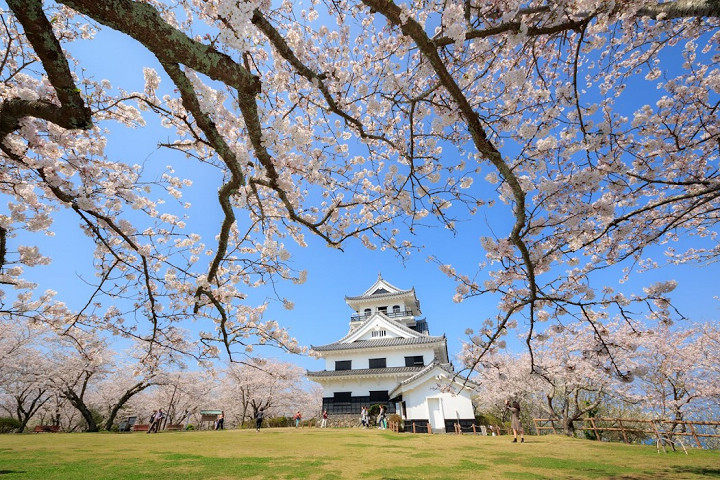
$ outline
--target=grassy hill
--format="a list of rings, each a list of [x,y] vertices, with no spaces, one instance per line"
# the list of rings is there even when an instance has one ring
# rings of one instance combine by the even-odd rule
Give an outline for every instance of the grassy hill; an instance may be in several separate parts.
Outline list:
[[[687,457],[682,451],[658,454],[654,446],[612,444],[556,436],[528,437],[525,444],[512,444],[508,436],[493,437],[444,435],[400,434],[377,430],[343,429],[264,429],[259,433],[249,430],[171,432],[150,435],[143,433],[113,434],[42,434],[0,435],[0,476],[3,480],[26,479],[225,479],[246,478],[269,479],[390,479],[405,480],[434,479],[614,479],[643,480],[720,478],[720,452],[689,449]]]

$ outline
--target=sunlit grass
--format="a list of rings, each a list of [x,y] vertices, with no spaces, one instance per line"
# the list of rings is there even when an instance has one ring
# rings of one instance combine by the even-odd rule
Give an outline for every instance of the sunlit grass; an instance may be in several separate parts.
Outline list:
[[[526,444],[512,444],[507,436],[498,437],[409,434],[396,434],[385,431],[352,429],[265,429],[258,434],[253,430],[241,430],[163,433],[152,435],[140,433],[118,434],[32,434],[0,436],[0,480],[23,479],[225,479],[246,478],[269,479],[383,479],[390,480],[449,479],[614,479],[643,480],[720,478],[720,452],[689,449],[689,455],[679,452],[658,454],[655,447],[604,443],[556,436],[528,437]]]

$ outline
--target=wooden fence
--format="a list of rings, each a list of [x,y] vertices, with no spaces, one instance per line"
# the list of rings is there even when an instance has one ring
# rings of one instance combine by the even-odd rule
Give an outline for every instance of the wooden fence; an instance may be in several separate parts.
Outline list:
[[[405,425],[405,432],[418,433],[426,433],[431,434],[433,433],[432,428],[429,421],[425,424],[417,424],[414,422],[410,422]],[[401,422],[396,422],[390,421],[388,423],[388,427],[391,431],[396,432],[400,432],[400,428]]]
[[[588,417],[573,422],[582,422],[582,426],[574,428],[578,431],[593,431],[596,439],[600,441],[602,432],[620,432],[625,443],[630,443],[629,435],[635,434],[650,435],[654,437],[666,436],[671,437],[692,437],[698,447],[704,448],[700,438],[720,438],[720,434],[716,433],[720,430],[720,422],[712,421],[683,421],[660,419],[655,420],[643,419]],[[559,420],[547,419],[533,419],[537,435],[547,431],[554,433],[563,429],[555,427]],[[709,433],[701,427],[711,427],[714,433]],[[675,430],[680,426],[682,430]]]

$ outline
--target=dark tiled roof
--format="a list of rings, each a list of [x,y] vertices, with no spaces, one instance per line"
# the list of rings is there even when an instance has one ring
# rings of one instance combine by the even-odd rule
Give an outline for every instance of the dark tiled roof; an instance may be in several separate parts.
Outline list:
[[[314,351],[331,351],[357,349],[381,347],[390,347],[412,345],[430,344],[444,342],[445,338],[442,336],[427,336],[423,335],[418,337],[408,338],[395,337],[356,341],[351,343],[341,343],[337,342],[320,346],[311,346]]]
[[[390,367],[388,368],[360,369],[328,371],[307,371],[306,374],[309,377],[326,377],[349,376],[375,375],[390,374],[415,374],[425,368],[423,367]]]
[[[402,296],[410,294],[414,295],[414,288],[409,290],[400,290],[396,292],[391,292],[387,291],[383,292],[378,289],[373,292],[366,295],[354,296],[345,296],[345,301],[365,300],[369,300],[373,301],[379,298],[387,297],[391,297]]]
[[[435,361],[430,364],[424,367],[414,375],[402,381],[400,385],[405,385],[411,383],[423,375],[437,366],[451,375],[455,375],[454,370],[451,363],[442,363]]]
[[[420,379],[430,371],[437,367],[446,372],[457,384],[461,384],[466,388],[470,390],[478,388],[478,384],[471,380],[466,379],[462,376],[456,373],[451,363],[444,363],[442,362],[434,361],[413,375],[403,380],[392,390],[389,393],[392,398],[403,392],[405,387]]]

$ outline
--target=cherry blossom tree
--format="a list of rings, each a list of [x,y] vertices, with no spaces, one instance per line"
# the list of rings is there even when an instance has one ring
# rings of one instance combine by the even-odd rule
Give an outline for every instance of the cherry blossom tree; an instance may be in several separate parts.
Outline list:
[[[123,410],[134,396],[156,383],[157,377],[162,375],[164,369],[170,369],[174,364],[170,356],[162,354],[162,349],[156,347],[152,356],[141,350],[139,358],[134,358],[132,352],[126,352],[122,358],[109,347],[107,340],[101,338],[93,332],[88,332],[75,328],[55,337],[50,353],[51,361],[54,365],[48,378],[50,385],[80,413],[87,424],[87,431],[98,431],[101,427],[107,430],[111,429],[119,412]],[[102,420],[103,424],[98,424],[98,419]]]
[[[161,349],[155,348],[155,356],[140,355],[140,358],[133,358],[132,354],[124,358],[117,355],[108,371],[108,375],[98,384],[94,388],[94,393],[91,403],[99,406],[103,417],[103,428],[108,431],[112,429],[118,415],[129,407],[129,402],[137,395],[167,377],[167,371],[178,365],[165,355],[159,355]]]
[[[306,389],[303,383],[305,371],[299,367],[290,363],[265,360],[241,365],[235,364],[230,364],[223,373],[219,385],[219,399],[225,410],[229,422],[236,425],[241,425],[246,421],[254,419],[261,407],[268,418],[275,416],[288,415],[298,410],[307,412],[309,406],[314,412],[322,402],[316,398],[314,404],[307,401]]]
[[[144,421],[148,419],[152,411],[162,408],[166,415],[165,424],[186,424],[199,420],[200,410],[216,409],[218,405],[217,398],[217,373],[212,369],[207,369],[195,371],[180,369],[161,372],[155,380],[155,385],[136,396],[129,403],[129,407],[138,417]]]
[[[680,421],[687,420],[710,420],[713,405],[717,405],[720,398],[720,379],[717,366],[718,356],[717,349],[720,330],[717,325],[705,324],[682,329],[659,329],[642,336],[639,350],[640,362],[643,366],[642,372],[638,376],[638,382],[644,404],[655,413],[658,417]]]
[[[43,354],[42,349],[46,347],[45,336],[37,333],[20,324],[1,321],[0,326],[0,391],[0,409],[19,421],[18,433],[24,431],[30,421],[52,397],[52,393],[48,379],[51,365]]]
[[[106,342],[94,334],[77,330],[64,336],[60,336],[50,355],[54,373],[50,380],[54,388],[80,413],[87,425],[87,431],[94,432],[99,430],[98,420],[94,414],[95,407],[88,401],[94,386],[111,372],[112,353]]]
[[[302,282],[306,274],[290,268],[287,241],[305,245],[305,234],[316,235],[338,249],[349,239],[405,254],[413,249],[412,233],[429,224],[455,229],[478,214],[491,228],[483,227],[479,271],[437,260],[443,271],[458,281],[457,301],[479,295],[498,295],[500,310],[473,333],[478,363],[523,318],[532,361],[534,334],[550,318],[586,321],[599,336],[610,318],[620,317],[633,327],[643,314],[663,323],[671,321],[672,280],[648,286],[643,292],[627,293],[593,280],[601,272],[653,268],[662,248],[672,263],[701,262],[717,259],[718,137],[717,1],[707,0],[601,2],[596,0],[391,2],[383,0],[236,1],[176,2],[116,0],[6,0],[10,11],[2,12],[2,83],[0,138],[3,166],[0,188],[9,205],[0,219],[2,282],[20,291],[17,301],[8,299],[7,315],[27,315],[49,305],[63,308],[50,291],[42,296],[23,277],[23,269],[47,261],[36,246],[19,244],[20,233],[51,232],[54,210],[70,210],[95,244],[96,289],[82,310],[47,317],[57,323],[87,325],[200,356],[217,356],[221,347],[233,359],[264,343],[298,352],[297,344],[279,325],[262,317],[267,306],[247,303],[249,289],[278,277]],[[161,144],[221,177],[214,203],[222,215],[215,239],[198,236],[182,199],[192,182],[170,168],[159,177],[105,153],[105,130],[121,125],[141,127],[148,121],[159,122],[175,133]],[[158,60],[145,69],[145,90],[137,92],[86,75],[70,54],[73,41],[91,38],[98,29],[111,29],[130,36]],[[190,317],[205,323],[199,338],[190,338],[179,326]]]
[[[482,409],[498,412],[506,399],[520,399],[524,408],[537,418],[548,418],[557,422],[566,435],[573,435],[575,431],[575,422],[582,419],[602,405],[611,401],[632,402],[637,399],[632,392],[631,381],[635,379],[635,371],[639,370],[639,364],[634,357],[634,350],[626,351],[624,366],[632,366],[632,372],[628,371],[622,376],[614,374],[618,367],[611,365],[621,357],[610,355],[606,342],[611,336],[604,332],[602,340],[588,325],[576,324],[559,329],[552,335],[541,335],[535,340],[536,347],[533,359],[529,353],[517,354],[498,352],[486,357],[477,366],[477,374],[474,379],[480,386],[478,401]],[[477,356],[472,350],[476,345],[468,344],[464,357],[468,363],[475,364]]]

